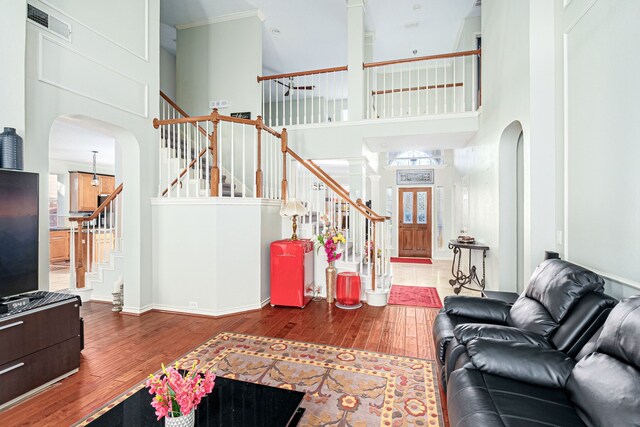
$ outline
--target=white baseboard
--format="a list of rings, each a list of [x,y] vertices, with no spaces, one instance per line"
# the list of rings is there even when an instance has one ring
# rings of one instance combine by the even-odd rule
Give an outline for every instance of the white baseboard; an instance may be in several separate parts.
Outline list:
[[[270,297],[267,298],[261,302],[261,308],[265,307],[266,305],[270,303]]]

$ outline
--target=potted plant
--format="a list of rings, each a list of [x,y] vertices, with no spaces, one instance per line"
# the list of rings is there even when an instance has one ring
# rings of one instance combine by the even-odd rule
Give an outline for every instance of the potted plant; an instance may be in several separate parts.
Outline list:
[[[203,397],[212,392],[215,382],[215,376],[210,370],[200,374],[196,369],[195,361],[189,371],[178,370],[179,366],[176,362],[175,368],[162,366],[162,373],[155,375],[151,374],[146,384],[149,389],[149,394],[156,394],[151,404],[159,421],[164,417],[166,426],[182,427],[193,426],[195,422],[195,410]]]

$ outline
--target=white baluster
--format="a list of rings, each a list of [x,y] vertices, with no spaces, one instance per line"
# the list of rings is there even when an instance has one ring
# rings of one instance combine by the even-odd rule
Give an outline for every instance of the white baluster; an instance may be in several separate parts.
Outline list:
[[[476,80],[477,76],[476,69],[476,55],[472,55],[471,57],[472,61],[472,74],[471,78],[472,86],[472,111],[477,111],[477,101]]]
[[[241,181],[242,189],[242,197],[246,199],[246,172],[245,168],[246,158],[245,145],[246,147],[245,132],[245,125],[241,125],[242,129],[242,183]]]
[[[462,58],[462,80],[463,86],[462,95],[463,93],[462,100],[462,111],[466,113],[466,93],[468,85],[467,86],[466,77],[466,72],[465,70],[467,57],[465,56],[463,57]]]

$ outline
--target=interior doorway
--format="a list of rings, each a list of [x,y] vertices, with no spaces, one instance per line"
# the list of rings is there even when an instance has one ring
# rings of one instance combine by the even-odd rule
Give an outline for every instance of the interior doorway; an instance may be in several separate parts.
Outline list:
[[[516,151],[516,193],[517,205],[516,209],[517,249],[517,290],[520,294],[524,289],[525,284],[524,281],[524,135],[521,131],[517,140]]]
[[[421,188],[402,188],[398,189],[399,212],[399,224],[398,228],[399,242],[399,257],[409,257],[432,258],[432,187],[423,187]]]

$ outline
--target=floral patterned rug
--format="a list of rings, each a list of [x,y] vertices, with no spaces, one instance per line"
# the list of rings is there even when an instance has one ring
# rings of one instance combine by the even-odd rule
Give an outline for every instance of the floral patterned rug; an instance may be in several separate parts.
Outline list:
[[[281,339],[230,333],[221,333],[178,360],[182,366],[189,367],[195,359],[201,369],[215,369],[215,375],[256,383],[306,392],[302,405],[306,410],[298,426],[351,426],[355,427],[376,426],[441,426],[443,422],[434,362],[425,360]],[[141,388],[140,384],[83,421],[93,420]]]

